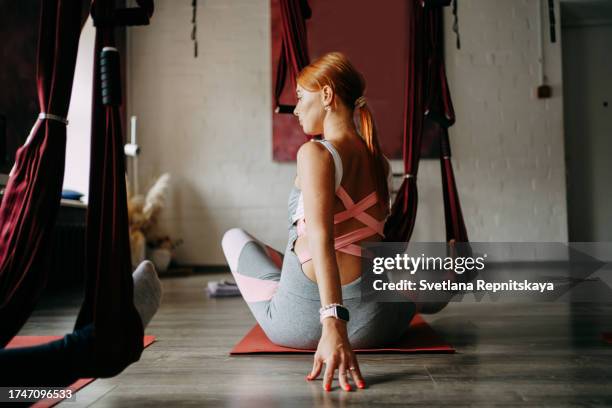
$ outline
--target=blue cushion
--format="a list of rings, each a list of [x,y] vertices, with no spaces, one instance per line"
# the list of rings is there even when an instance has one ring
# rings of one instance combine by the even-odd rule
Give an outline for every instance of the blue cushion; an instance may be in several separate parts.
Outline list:
[[[72,190],[62,190],[62,194],[61,196],[63,199],[78,200],[83,196],[83,194],[79,192]]]

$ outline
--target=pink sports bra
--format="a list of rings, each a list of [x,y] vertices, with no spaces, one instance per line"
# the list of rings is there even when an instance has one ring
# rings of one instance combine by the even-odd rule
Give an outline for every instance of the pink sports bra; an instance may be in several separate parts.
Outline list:
[[[366,225],[343,235],[339,236],[334,239],[334,246],[336,250],[356,256],[362,256],[362,251],[360,246],[354,243],[359,241],[376,233],[384,238],[384,226],[386,219],[380,221],[365,212],[369,208],[376,204],[378,201],[376,190],[372,192],[358,202],[354,202],[346,191],[340,184],[337,177],[336,186],[337,186],[336,195],[339,197],[346,209],[334,215],[334,225],[354,217]],[[325,140],[312,139],[322,143],[330,152],[334,158],[337,176],[340,172],[340,180],[342,175],[342,166],[339,155],[331,143]],[[306,225],[303,211],[298,210],[296,215],[297,221],[297,233],[298,237],[306,235]],[[297,257],[302,264],[312,259],[312,257],[307,248]]]

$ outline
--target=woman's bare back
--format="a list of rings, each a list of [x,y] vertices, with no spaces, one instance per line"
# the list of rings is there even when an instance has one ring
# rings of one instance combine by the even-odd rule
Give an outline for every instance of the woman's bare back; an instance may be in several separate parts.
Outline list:
[[[347,137],[331,142],[341,156],[343,168],[343,174],[341,185],[356,203],[375,190],[374,176],[370,169],[370,157],[365,143],[360,139],[361,143],[355,143],[355,137]],[[336,251],[336,257],[342,285],[352,282],[361,276],[361,258],[344,252]],[[335,231],[334,236],[340,236],[364,226],[365,225],[354,217],[334,225]],[[365,212],[378,220],[383,220],[387,214],[379,204],[368,208]],[[294,247],[295,253],[299,254],[308,249],[308,235],[297,237]],[[302,264],[303,271],[309,279],[316,282],[316,277],[312,260]],[[340,199],[335,195],[334,214],[343,211],[345,207]],[[381,241],[380,235],[373,233],[372,235],[354,243],[358,245],[365,241]],[[296,188],[300,188],[298,176],[295,181]]]

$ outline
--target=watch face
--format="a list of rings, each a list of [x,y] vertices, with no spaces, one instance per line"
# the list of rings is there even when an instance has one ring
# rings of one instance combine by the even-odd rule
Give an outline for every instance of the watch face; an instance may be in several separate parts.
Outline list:
[[[349,321],[349,310],[343,307],[337,307],[336,309],[337,317],[342,320],[347,321]]]

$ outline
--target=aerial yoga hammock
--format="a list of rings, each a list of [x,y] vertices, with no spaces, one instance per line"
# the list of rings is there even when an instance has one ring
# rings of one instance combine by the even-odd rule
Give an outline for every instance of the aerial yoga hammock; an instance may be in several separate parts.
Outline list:
[[[310,58],[309,58],[307,42],[306,20],[312,17],[312,12],[308,4],[307,0],[279,0],[279,4],[282,29],[281,49],[277,66],[277,70],[274,93],[275,113],[293,114],[295,106],[291,105],[281,104],[280,99],[285,87],[287,76],[290,78],[293,89],[297,86],[295,79],[301,70],[308,65]]]
[[[443,39],[442,8],[451,1],[423,0],[412,0],[407,3],[408,7],[408,45],[405,90],[404,134],[403,147],[404,171],[402,184],[398,192],[384,229],[385,241],[402,243],[401,247],[406,250],[409,244],[416,220],[418,201],[417,180],[423,134],[426,124],[440,139],[440,156],[446,235],[446,247],[447,257],[468,257],[472,255],[461,207],[452,165],[448,129],[456,120],[445,70],[443,54]],[[421,301],[415,298],[415,302],[420,302],[419,313],[435,313],[445,307],[454,293],[448,292],[435,301]],[[468,273],[461,275],[451,272],[435,277],[440,280],[467,281],[473,279],[473,275]]]
[[[112,0],[96,0],[91,4],[96,32],[92,118],[90,186],[87,219],[87,273],[85,297],[73,332],[61,339],[41,346],[15,349],[3,349],[19,331],[31,313],[45,286],[47,277],[44,260],[59,207],[65,158],[67,113],[70,99],[80,32],[83,24],[81,0],[42,0],[36,75],[39,106],[41,113],[25,143],[18,151],[0,208],[0,368],[0,385],[31,385],[64,386],[81,377],[107,377],[115,375],[140,358],[143,347],[144,328],[154,313],[137,301],[144,291],[159,290],[159,282],[150,263],[141,264],[132,277],[130,259],[124,161],[119,111],[120,97],[107,99],[103,106],[99,61],[101,48],[114,45],[113,25],[146,24],[153,11],[153,0],[138,0],[139,8],[114,11]]]
[[[431,121],[438,131],[440,138],[440,156],[447,242],[456,242],[467,243],[468,239],[451,162],[450,144],[448,138],[448,128],[456,121],[445,71],[443,55],[442,6],[434,0],[412,0],[408,3],[408,56],[405,87],[404,140],[403,146],[404,172],[403,182],[399,190],[392,208],[391,214],[385,226],[386,242],[409,242],[415,223],[418,203],[417,184],[416,179],[418,171],[423,131],[425,121]],[[462,249],[469,247],[463,244]]]

